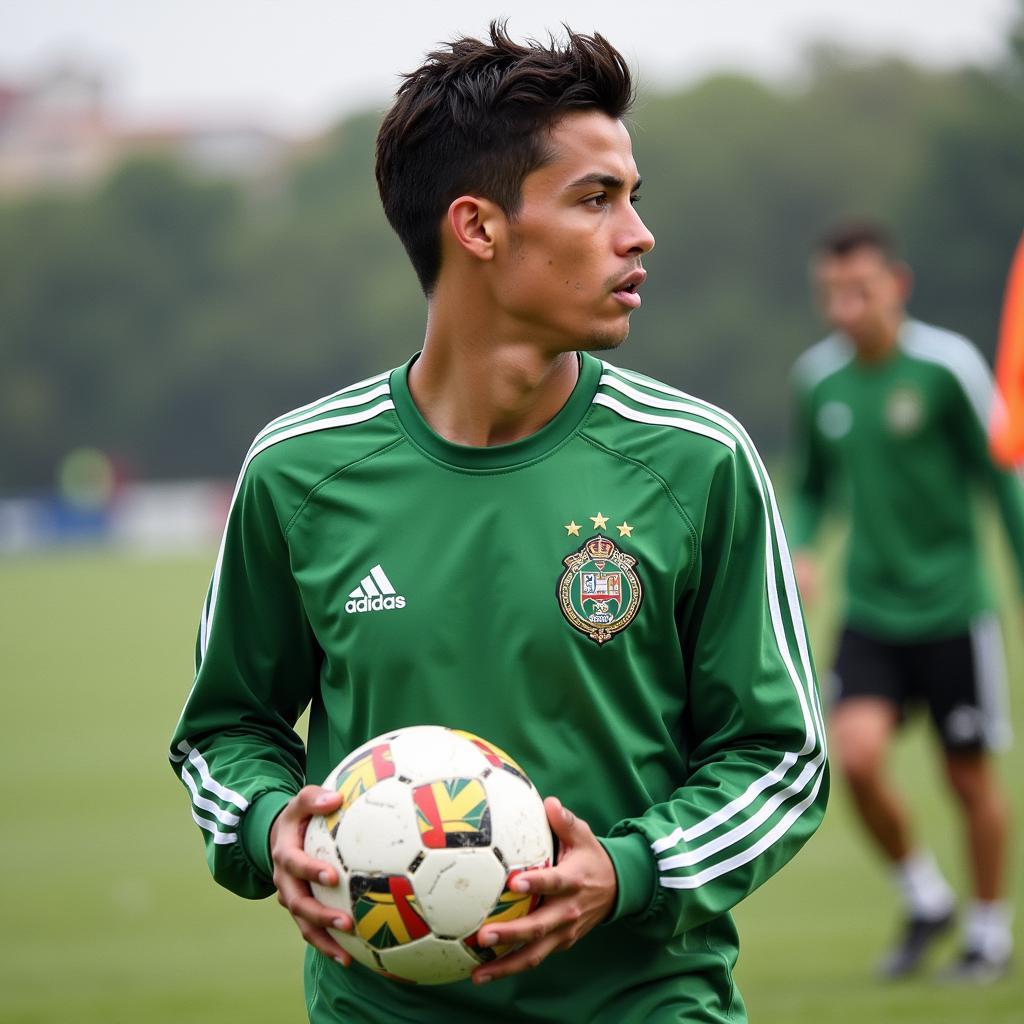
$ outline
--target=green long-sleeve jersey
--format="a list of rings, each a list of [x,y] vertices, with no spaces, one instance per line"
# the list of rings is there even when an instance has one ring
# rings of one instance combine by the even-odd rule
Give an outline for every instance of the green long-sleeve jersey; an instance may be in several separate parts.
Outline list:
[[[847,622],[879,636],[904,639],[949,635],[968,630],[971,619],[992,605],[981,559],[973,497],[978,488],[989,489],[999,505],[1022,580],[1024,576],[1024,492],[1017,474],[994,465],[988,449],[987,432],[994,392],[991,374],[979,352],[959,335],[913,320],[906,320],[891,355],[873,364],[857,359],[852,343],[840,334],[831,335],[804,353],[794,366],[797,462],[791,531],[794,548],[811,544],[824,509],[833,501],[848,511],[851,529],[847,560]]]
[[[738,945],[729,910],[791,858],[820,822],[828,792],[824,733],[814,674],[778,507],[767,474],[748,436],[729,415],[667,386],[584,355],[576,388],[560,412],[538,432],[513,444],[479,449],[451,444],[432,432],[409,397],[408,365],[358,384],[274,421],[257,436],[244,463],[202,617],[195,682],[172,740],[171,764],[187,788],[215,879],[243,896],[261,897],[273,892],[267,835],[275,815],[307,780],[318,784],[351,749],[381,732],[426,722],[467,729],[503,747],[527,769],[542,793],[555,795],[591,825],[615,865],[619,891],[608,921],[533,971],[486,986],[404,987],[356,966],[347,971],[308,948],[307,999],[313,1021],[518,1022],[743,1021],[743,1004],[731,981]],[[293,728],[309,706],[307,747]]]

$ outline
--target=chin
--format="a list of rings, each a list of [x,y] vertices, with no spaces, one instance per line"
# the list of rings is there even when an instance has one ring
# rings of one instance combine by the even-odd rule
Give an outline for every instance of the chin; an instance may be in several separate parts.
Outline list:
[[[628,322],[624,328],[616,331],[608,331],[596,332],[582,339],[578,346],[579,351],[595,352],[615,350],[627,340],[629,332]]]

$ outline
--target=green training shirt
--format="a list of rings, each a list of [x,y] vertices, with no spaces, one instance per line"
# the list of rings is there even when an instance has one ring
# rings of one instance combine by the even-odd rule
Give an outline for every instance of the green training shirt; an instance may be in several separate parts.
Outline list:
[[[352,386],[276,420],[257,436],[244,463],[202,617],[195,683],[172,739],[171,765],[187,787],[215,879],[246,897],[272,893],[268,835],[274,816],[307,780],[318,784],[349,751],[377,733],[428,722],[470,730],[504,748],[526,768],[542,793],[558,796],[599,835],[617,871],[618,898],[608,921],[533,971],[481,987],[465,982],[435,988],[399,985],[354,965],[347,971],[309,947],[306,965],[307,1002],[312,1021],[509,1022],[744,1021],[746,1014],[731,977],[739,946],[729,910],[791,858],[821,821],[827,790],[824,732],[814,675],[780,515],[767,474],[747,435],[731,416],[662,384],[583,355],[578,383],[563,409],[537,433],[511,444],[483,449],[453,445],[432,432],[410,399],[406,366]],[[310,711],[307,751],[293,727],[306,706]]]
[[[797,473],[791,528],[794,548],[811,544],[825,506],[834,499],[848,511],[851,524],[847,572],[847,620],[852,626],[886,638],[905,639],[949,635],[968,630],[971,619],[992,605],[982,566],[973,501],[978,485],[990,489],[999,504],[1020,572],[1024,580],[1024,495],[1017,474],[996,467],[988,451],[987,432],[994,392],[989,369],[976,349],[959,335],[908,319],[891,354],[879,363],[857,360],[852,342],[836,333],[805,352],[795,365]]]

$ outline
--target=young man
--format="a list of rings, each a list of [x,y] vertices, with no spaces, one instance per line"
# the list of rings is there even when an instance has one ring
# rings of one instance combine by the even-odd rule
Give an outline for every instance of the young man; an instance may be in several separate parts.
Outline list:
[[[742,1021],[746,1015],[732,979],[738,941],[728,910],[791,858],[821,820],[827,788],[822,720],[794,580],[772,487],[746,433],[727,414],[645,377],[612,367],[590,353],[623,343],[654,240],[635,210],[640,182],[623,122],[633,92],[626,63],[603,37],[570,34],[565,44],[518,46],[495,24],[489,41],[456,39],[407,77],[378,134],[377,175],[385,212],[405,245],[429,303],[423,350],[406,364],[280,418],[258,435],[244,464],[203,616],[196,681],[173,739],[172,762],[188,788],[216,880],[248,897],[278,893],[307,942],[306,992],[313,1021],[517,1022]],[[315,786],[346,753],[377,733],[422,722],[463,727],[505,748],[525,766],[542,792],[560,849],[555,866],[520,876],[544,900],[535,913],[481,929],[481,944],[524,943],[517,952],[477,968],[471,985],[404,987],[351,963],[326,929],[350,930],[352,921],[313,900],[308,881],[337,882],[333,870],[302,853],[308,817],[338,807],[338,796]],[[363,579],[395,590],[403,606],[362,612],[348,600]],[[292,727],[309,704],[308,753]],[[602,574],[607,595],[582,582]]]
[[[822,310],[835,332],[804,354],[795,366],[799,465],[792,527],[797,573],[805,599],[812,600],[817,588],[815,563],[807,550],[828,499],[842,491],[851,520],[846,619],[834,670],[838,688],[830,723],[841,766],[863,824],[890,864],[907,909],[903,936],[881,964],[882,975],[895,978],[916,970],[932,941],[953,924],[954,896],[930,854],[916,843],[907,810],[884,771],[892,736],[913,704],[926,705],[941,739],[945,775],[964,813],[974,898],[967,911],[964,951],[951,976],[984,980],[1001,974],[1010,959],[1011,941],[1006,885],[1008,812],[987,752],[1006,744],[1009,730],[999,629],[982,569],[972,502],[976,484],[988,488],[996,496],[1022,575],[1024,571],[1024,503],[1018,479],[993,465],[986,444],[993,390],[989,371],[977,351],[960,336],[907,318],[905,308],[912,280],[885,230],[869,223],[840,225],[822,240],[812,268]]]

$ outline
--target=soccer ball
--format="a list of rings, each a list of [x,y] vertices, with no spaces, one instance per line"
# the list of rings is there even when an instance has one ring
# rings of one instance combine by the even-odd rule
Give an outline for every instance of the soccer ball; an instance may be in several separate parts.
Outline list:
[[[328,776],[323,785],[344,795],[339,811],[310,819],[304,846],[309,855],[334,866],[340,878],[336,888],[312,883],[313,894],[322,904],[348,912],[355,923],[352,934],[331,930],[333,936],[358,962],[379,973],[404,981],[439,984],[467,977],[475,967],[508,952],[512,947],[479,947],[475,936],[485,922],[507,921],[528,914],[539,903],[537,896],[511,891],[510,882],[523,870],[552,864],[552,839],[541,797],[522,768],[499,748],[468,732],[436,726],[414,726],[376,737],[353,752]]]

